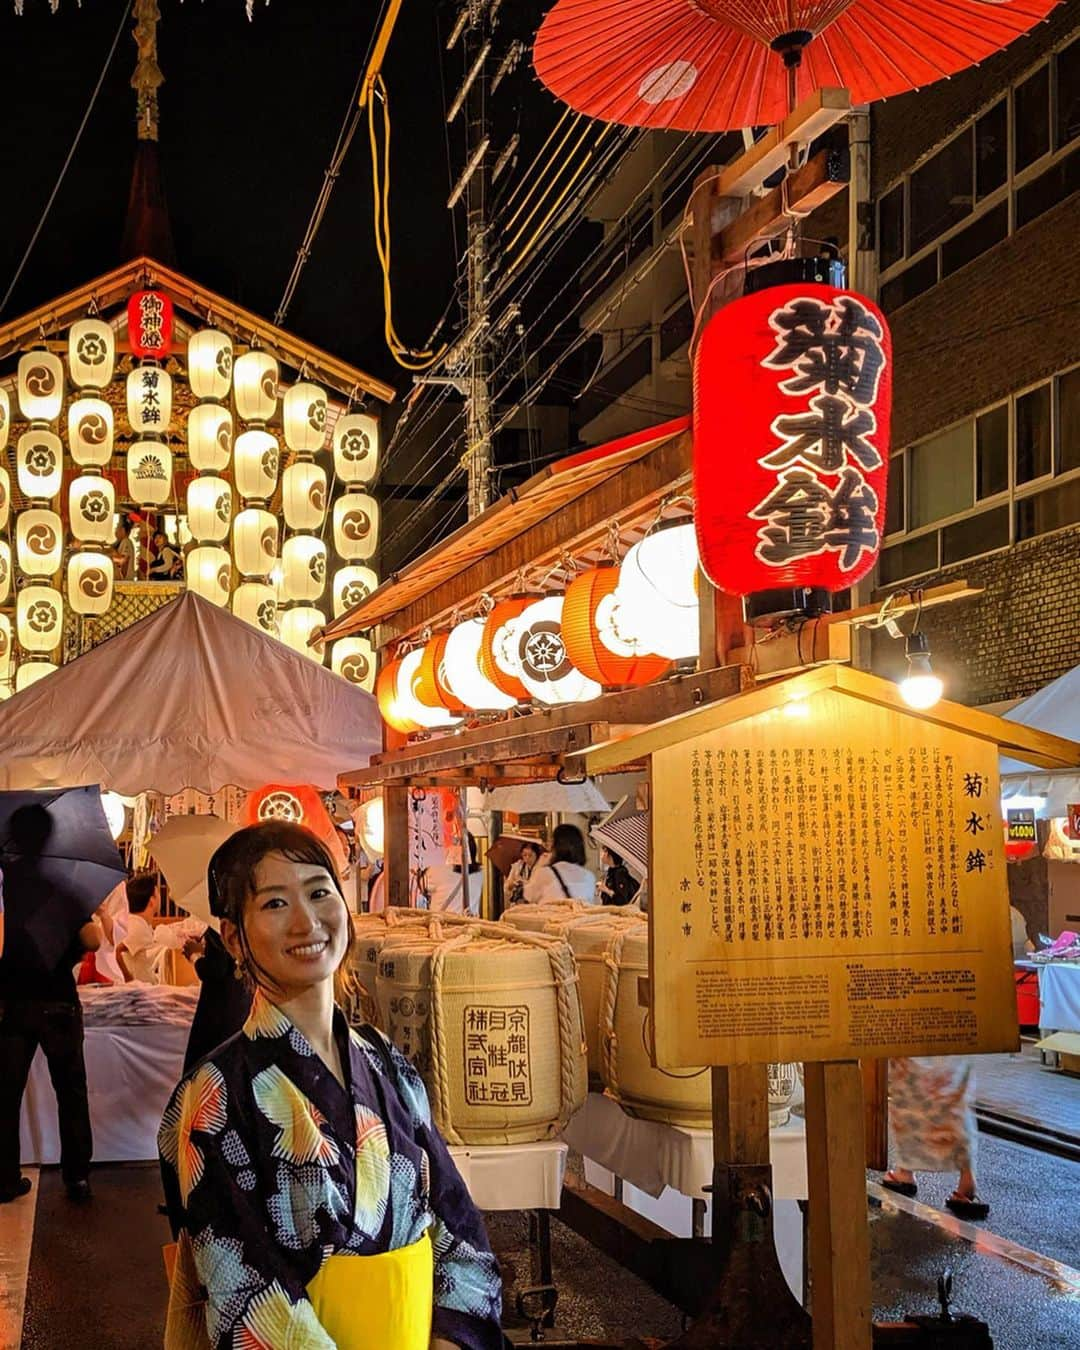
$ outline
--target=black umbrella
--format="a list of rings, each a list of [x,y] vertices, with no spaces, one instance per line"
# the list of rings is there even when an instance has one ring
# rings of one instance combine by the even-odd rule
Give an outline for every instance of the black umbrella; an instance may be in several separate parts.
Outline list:
[[[5,961],[36,964],[47,974],[59,965],[77,933],[111,891],[128,875],[106,821],[98,786],[30,791],[0,792],[0,864],[3,870],[5,918]]]

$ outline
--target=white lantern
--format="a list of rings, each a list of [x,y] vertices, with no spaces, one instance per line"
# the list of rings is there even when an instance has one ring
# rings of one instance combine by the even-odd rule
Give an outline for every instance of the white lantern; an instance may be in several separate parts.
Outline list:
[[[185,576],[187,589],[218,606],[228,605],[232,579],[231,557],[226,549],[218,546],[201,546],[191,549],[185,560]]]
[[[100,615],[106,613],[113,601],[114,567],[111,557],[98,552],[88,551],[74,554],[69,560],[67,571],[67,586],[68,602],[73,612],[79,615]]]
[[[115,490],[111,481],[102,476],[92,475],[83,475],[71,481],[69,489],[69,515],[72,533],[78,541],[108,543],[114,538]]]
[[[372,692],[374,688],[376,669],[375,655],[369,640],[361,637],[345,637],[333,643],[331,653],[331,667],[334,672],[350,683]]]
[[[54,498],[60,491],[62,483],[62,465],[63,449],[60,437],[46,430],[32,429],[19,437],[16,456],[18,486],[23,495],[32,500],[48,500]]]
[[[602,687],[575,668],[567,655],[562,634],[563,595],[546,597],[522,610],[516,629],[516,676],[535,699],[546,704],[556,704],[587,701],[600,695]]]
[[[0,684],[9,684],[12,678],[14,658],[14,644],[11,623],[7,615],[0,614]]]
[[[57,356],[46,350],[35,350],[25,354],[20,358],[17,371],[17,388],[19,408],[23,416],[30,421],[52,422],[59,416],[62,406],[64,386],[62,362]]]
[[[63,621],[63,600],[59,591],[49,586],[34,585],[24,588],[17,597],[16,618],[19,644],[25,651],[33,653],[48,653],[53,651],[61,641]]]
[[[110,834],[114,841],[119,840],[124,830],[127,820],[127,809],[123,797],[113,791],[101,792],[101,802]]]
[[[115,336],[111,325],[98,318],[89,318],[76,322],[69,331],[68,358],[69,371],[73,383],[79,387],[104,389],[111,383],[114,371],[115,355]]]
[[[231,411],[216,403],[199,404],[189,413],[187,427],[188,454],[192,467],[201,472],[220,472],[226,468],[231,456],[233,444],[233,421]]]
[[[20,692],[46,676],[57,671],[57,666],[51,662],[43,661],[37,661],[20,664],[16,672],[15,681],[16,692]]]
[[[351,561],[363,561],[372,557],[376,549],[378,537],[379,511],[377,502],[369,494],[349,492],[338,498],[334,505],[333,524],[335,548],[342,558]]]
[[[277,600],[274,588],[270,584],[255,582],[245,582],[237,587],[232,598],[232,610],[235,615],[259,630],[273,636],[278,636],[277,619]]]
[[[373,417],[362,414],[349,414],[338,419],[335,425],[333,438],[335,474],[342,483],[368,483],[374,476],[378,462],[378,421]]]
[[[0,531],[6,530],[9,518],[11,505],[11,497],[10,476],[7,469],[0,465]]]
[[[159,441],[140,441],[131,445],[126,455],[128,495],[139,505],[156,506],[167,504],[172,494],[172,456],[167,444]]]
[[[13,563],[11,547],[6,541],[0,540],[0,605],[6,604],[10,593],[13,573]]]
[[[621,565],[617,589],[598,606],[596,621],[601,640],[619,654],[652,653],[673,660],[695,657],[699,652],[698,553],[693,524],[665,528],[646,536],[629,550]]]
[[[86,467],[100,467],[108,464],[112,456],[114,436],[114,417],[112,407],[103,400],[91,397],[75,399],[69,406],[67,422],[69,445],[72,457],[78,465]]]
[[[325,470],[312,462],[304,460],[290,465],[282,475],[282,502],[285,521],[289,528],[296,530],[316,530],[321,528],[326,515],[327,481]]]
[[[443,668],[446,683],[456,698],[467,707],[479,711],[505,711],[515,706],[516,700],[499,689],[481,672],[479,664],[480,643],[484,627],[484,619],[477,617],[461,622],[450,631],[445,648]]]
[[[277,487],[280,454],[277,439],[269,433],[260,429],[251,429],[240,434],[236,439],[234,461],[234,476],[237,490],[241,498],[265,501],[272,497]]]
[[[218,543],[228,540],[233,510],[232,487],[226,480],[215,476],[204,476],[192,480],[187,487],[186,507],[188,528],[193,538],[199,541]]]
[[[327,571],[327,549],[325,543],[315,536],[302,534],[293,536],[286,540],[282,548],[283,595],[286,599],[294,601],[316,601],[321,597],[325,589]]]
[[[409,651],[401,660],[395,682],[396,705],[403,717],[424,728],[436,728],[454,725],[462,719],[444,708],[431,706],[421,702],[414,693],[419,666],[424,654],[422,646]]]
[[[159,366],[143,365],[134,368],[128,375],[126,388],[128,420],[133,430],[138,433],[165,434],[171,421],[172,401],[172,383],[170,374]]]
[[[223,332],[212,329],[204,329],[192,334],[188,343],[188,381],[195,398],[220,400],[227,396],[231,385],[233,364],[233,352],[231,339]]]
[[[370,798],[362,804],[356,814],[355,819],[360,845],[365,853],[370,857],[381,857],[385,850],[385,815],[383,799],[380,795]]]
[[[321,450],[325,442],[327,415],[327,396],[325,390],[311,382],[301,382],[291,387],[284,396],[282,414],[285,441],[289,448],[297,452],[309,453]]]
[[[267,422],[273,415],[277,404],[277,390],[279,370],[277,361],[267,353],[259,350],[251,350],[235,360],[233,371],[234,394],[237,412],[241,418],[247,421]]]
[[[0,387],[0,450],[6,448],[9,439],[11,418],[10,399],[6,389]]]
[[[314,631],[324,626],[326,622],[325,616],[321,610],[313,606],[298,605],[279,611],[278,618],[279,635],[281,640],[295,651],[308,657],[317,663],[322,665],[323,657],[322,652],[310,646],[309,641]]]
[[[268,576],[277,562],[278,552],[278,521],[270,512],[256,508],[249,508],[240,512],[235,518],[233,525],[233,554],[238,571],[248,577]]]
[[[361,565],[350,565],[338,569],[334,574],[332,586],[333,609],[334,617],[337,618],[363,601],[378,588],[378,577],[371,568]]]
[[[61,566],[63,546],[63,527],[59,514],[48,508],[30,508],[19,513],[16,524],[16,556],[20,570],[28,576],[45,577],[54,575]]]

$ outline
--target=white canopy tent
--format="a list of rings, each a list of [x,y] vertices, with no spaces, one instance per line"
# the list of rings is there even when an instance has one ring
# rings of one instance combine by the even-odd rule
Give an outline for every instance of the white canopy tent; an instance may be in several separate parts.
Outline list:
[[[1002,797],[1006,801],[1021,799],[1043,800],[1036,810],[1039,815],[1048,818],[1064,816],[1070,803],[1080,802],[1080,769],[1039,770],[1018,760],[1003,757],[1000,763]],[[1080,665],[1006,712],[1003,716],[1008,720],[1076,741],[1080,739]]]
[[[334,789],[338,772],[364,765],[381,746],[381,721],[374,697],[193,593],[186,594],[0,705],[0,789],[97,784],[127,796],[150,790],[171,794],[189,787],[208,794],[230,785],[253,790],[269,782],[308,783],[322,789]]]

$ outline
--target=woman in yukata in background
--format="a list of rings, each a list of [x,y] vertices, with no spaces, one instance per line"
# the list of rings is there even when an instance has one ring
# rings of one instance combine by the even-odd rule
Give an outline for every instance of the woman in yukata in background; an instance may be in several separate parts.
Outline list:
[[[495,1350],[501,1347],[499,1273],[480,1218],[432,1120],[424,1088],[415,1070],[377,1031],[351,1032],[334,1002],[335,976],[344,969],[353,931],[329,854],[315,836],[293,823],[271,822],[241,830],[220,847],[210,862],[209,897],[229,951],[256,988],[251,1013],[241,1032],[214,1051],[176,1087],[158,1137],[170,1219],[206,1291],[206,1324],[211,1345],[332,1350]]]

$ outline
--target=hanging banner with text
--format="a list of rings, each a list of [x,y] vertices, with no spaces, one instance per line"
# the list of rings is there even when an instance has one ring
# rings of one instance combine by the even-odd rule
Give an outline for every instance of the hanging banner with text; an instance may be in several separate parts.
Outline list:
[[[650,986],[659,1066],[674,1069],[699,1065],[991,1052],[1016,1049],[1017,1031],[996,746],[967,734],[830,690],[655,752],[652,758],[652,954]]]

